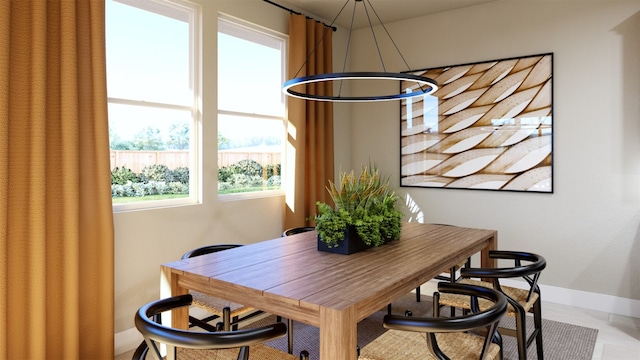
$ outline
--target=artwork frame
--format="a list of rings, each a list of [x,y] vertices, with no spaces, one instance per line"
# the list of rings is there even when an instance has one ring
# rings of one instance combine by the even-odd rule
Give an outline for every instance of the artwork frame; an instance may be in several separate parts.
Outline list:
[[[434,79],[438,84],[438,90],[430,95],[402,100],[400,107],[400,187],[409,187],[505,191],[541,193],[553,193],[553,52],[525,56],[407,71],[409,73]],[[413,92],[415,84],[400,82],[401,92]]]

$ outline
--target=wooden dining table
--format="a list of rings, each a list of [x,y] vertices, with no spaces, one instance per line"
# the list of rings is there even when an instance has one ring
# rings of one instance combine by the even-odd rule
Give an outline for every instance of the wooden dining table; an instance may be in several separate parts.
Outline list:
[[[451,267],[480,252],[481,267],[495,266],[494,260],[488,257],[488,251],[497,248],[497,231],[453,226],[404,222],[402,226],[400,239],[350,255],[335,254],[317,250],[317,235],[314,231],[273,239],[210,254],[163,264],[161,268],[161,296],[166,297],[184,294],[191,290],[195,290],[318,327],[320,335],[320,360],[357,360],[357,323],[365,318]],[[172,310],[171,326],[187,329],[188,325],[188,308]]]

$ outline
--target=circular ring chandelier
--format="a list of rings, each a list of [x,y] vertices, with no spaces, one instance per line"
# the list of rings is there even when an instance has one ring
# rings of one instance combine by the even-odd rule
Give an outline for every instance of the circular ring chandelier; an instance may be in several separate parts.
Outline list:
[[[363,3],[365,12],[373,35],[374,42],[379,54],[383,72],[343,72],[319,74],[297,77],[285,82],[282,87],[283,92],[290,96],[308,100],[339,102],[369,102],[398,100],[433,94],[438,88],[437,82],[430,78],[408,73],[395,73],[387,72],[381,54],[367,7],[367,4],[376,16],[379,22],[407,67],[409,67],[407,63],[369,0],[346,0],[340,11],[329,26],[332,26],[350,1],[355,1],[353,10],[351,26],[345,54],[345,66],[349,51],[350,35],[353,28],[353,21],[358,3]],[[406,81],[412,85],[404,87],[414,89],[406,92],[398,91],[398,93],[371,95],[341,96],[342,83],[346,80],[379,80]],[[307,92],[307,85],[318,83],[332,84],[335,80],[340,82],[340,90],[338,95],[323,95]],[[302,70],[315,50],[314,48],[298,72]]]
[[[347,72],[345,73],[336,73],[320,74],[295,78],[287,81],[283,85],[283,89],[288,95],[299,98],[309,100],[340,102],[366,102],[385,101],[403,99],[419,96],[428,95],[434,92],[438,89],[437,83],[433,80],[426,77],[404,73],[372,72]],[[381,95],[339,96],[320,95],[297,91],[292,88],[313,83],[329,83],[335,81],[342,81],[344,80],[390,80],[411,82],[418,87],[419,91]]]

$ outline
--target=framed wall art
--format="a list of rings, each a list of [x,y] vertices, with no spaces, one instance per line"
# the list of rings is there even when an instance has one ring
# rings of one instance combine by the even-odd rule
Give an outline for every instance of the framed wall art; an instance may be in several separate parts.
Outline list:
[[[438,84],[438,90],[430,95],[402,100],[401,105],[401,173],[400,185],[406,187],[468,189],[553,193],[553,53],[411,71],[407,72],[435,79]],[[414,83],[401,83],[401,91],[410,92]]]

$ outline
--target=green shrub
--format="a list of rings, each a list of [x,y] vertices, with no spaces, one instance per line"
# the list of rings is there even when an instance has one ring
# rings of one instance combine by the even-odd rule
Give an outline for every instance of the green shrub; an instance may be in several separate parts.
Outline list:
[[[147,183],[144,189],[145,193],[145,195],[162,195],[167,193],[168,187],[165,181],[153,181],[153,180],[148,183]]]
[[[271,165],[267,165],[264,167],[254,160],[246,159],[225,167],[218,168],[218,191],[227,192],[232,192],[255,191],[264,186],[272,187],[281,185],[281,175],[280,177],[281,168],[281,164]],[[264,179],[266,170],[266,181]]]
[[[172,182],[168,184],[169,189],[168,193],[173,194],[188,194],[189,192],[189,185],[181,182]]]
[[[238,188],[249,187],[262,186],[263,180],[261,176],[249,176],[245,174],[233,174],[231,180],[232,186]]]
[[[185,167],[181,167],[174,169],[171,171],[172,175],[172,181],[169,182],[178,182],[184,184],[189,184],[189,168]]]
[[[132,193],[133,195],[131,196],[141,197],[146,195],[146,191],[145,188],[146,188],[145,184],[141,183],[132,183],[131,186]]]
[[[183,194],[188,194],[189,190],[189,186],[180,182],[171,182],[169,183],[153,181],[153,180],[148,183],[135,183],[129,182],[126,184],[121,185],[117,184],[112,184],[112,197],[139,197],[151,195]]]
[[[130,181],[135,183],[140,181],[139,177],[130,169],[123,166],[124,167],[117,167],[111,171],[111,184],[123,185]]]
[[[233,174],[233,170],[230,165],[226,167],[223,167],[218,169],[218,179],[219,183],[224,182],[229,182]]]
[[[234,188],[232,184],[228,182],[219,182],[218,185],[218,190],[220,191],[224,191],[231,190]]]
[[[150,165],[143,168],[140,175],[141,181],[145,183],[149,183],[151,181],[165,182],[169,181],[173,181],[172,174],[171,170],[165,165],[161,164],[153,164],[155,165]]]
[[[112,185],[112,197],[126,197],[135,196],[135,194],[132,186],[133,182],[129,182],[126,184],[121,184],[123,185],[117,184]]]
[[[234,174],[243,174],[249,176],[256,176],[263,177],[263,168],[261,164],[254,160],[245,159],[238,162],[230,166],[231,169]]]
[[[281,178],[279,175],[275,175],[270,177],[269,178],[267,181],[267,186],[280,186],[281,184]]]

